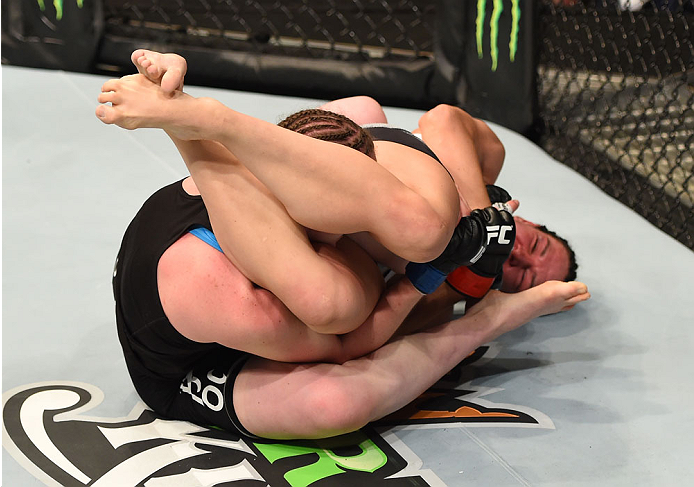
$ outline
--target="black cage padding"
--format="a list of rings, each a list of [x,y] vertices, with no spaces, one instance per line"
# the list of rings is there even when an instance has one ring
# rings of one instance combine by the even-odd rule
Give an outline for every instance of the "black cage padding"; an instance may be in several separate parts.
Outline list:
[[[138,47],[183,54],[189,62],[188,84],[326,99],[366,94],[387,105],[428,109],[439,103],[454,104],[483,119],[498,123],[529,137],[559,161],[575,170],[691,249],[694,245],[694,0],[611,1],[607,0],[178,0],[62,0],[2,0],[2,64],[122,76],[134,72],[129,55]]]

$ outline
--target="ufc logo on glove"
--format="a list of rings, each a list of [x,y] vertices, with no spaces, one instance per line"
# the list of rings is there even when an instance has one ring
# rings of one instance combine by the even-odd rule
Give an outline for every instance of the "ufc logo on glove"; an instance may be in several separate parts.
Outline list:
[[[487,226],[487,246],[495,236],[499,245],[507,244],[512,241],[506,238],[506,233],[512,231],[513,227],[509,225],[493,225],[491,226]]]

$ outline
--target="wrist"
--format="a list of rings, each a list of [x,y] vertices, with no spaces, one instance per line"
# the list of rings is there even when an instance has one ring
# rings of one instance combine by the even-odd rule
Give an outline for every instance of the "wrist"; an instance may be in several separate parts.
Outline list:
[[[473,271],[470,267],[459,267],[447,276],[446,281],[450,286],[465,297],[482,298],[491,288],[494,282],[496,276],[485,276]]]

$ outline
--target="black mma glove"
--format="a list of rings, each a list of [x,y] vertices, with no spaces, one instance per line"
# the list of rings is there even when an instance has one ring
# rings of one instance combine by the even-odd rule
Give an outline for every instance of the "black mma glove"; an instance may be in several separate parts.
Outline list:
[[[460,266],[465,266],[475,263],[485,252],[487,239],[486,226],[487,221],[483,213],[473,213],[469,216],[463,217],[456,227],[448,245],[441,255],[432,261],[425,263],[418,263],[410,262],[406,267],[405,274],[419,291],[425,294],[431,293],[441,285],[446,279],[447,275]]]
[[[510,212],[489,207],[482,210],[474,210],[471,215],[479,212],[484,220],[487,236],[485,253],[477,261],[466,267],[456,269],[448,275],[446,282],[459,292],[467,296],[478,298],[483,297],[493,285],[498,276],[502,273],[503,265],[510,255],[515,241],[515,223]]]
[[[486,189],[490,200],[492,204],[497,203],[506,203],[512,199],[509,193],[504,189],[498,186],[494,185],[486,185]]]
[[[493,207],[501,211],[502,210],[508,211],[509,213],[513,213],[511,206],[508,203],[512,198],[508,192],[502,188],[498,186],[492,185],[487,185],[486,187],[488,195]]]

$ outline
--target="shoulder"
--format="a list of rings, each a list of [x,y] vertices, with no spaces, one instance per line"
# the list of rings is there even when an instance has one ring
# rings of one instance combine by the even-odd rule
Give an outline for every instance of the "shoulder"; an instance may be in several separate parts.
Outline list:
[[[229,261],[225,255],[191,234],[186,234],[179,239],[164,252],[157,265],[157,285],[162,306],[167,317],[171,323],[183,336],[198,342],[221,342],[222,332],[228,331],[229,327],[249,318],[246,314],[253,294],[253,284]]]

